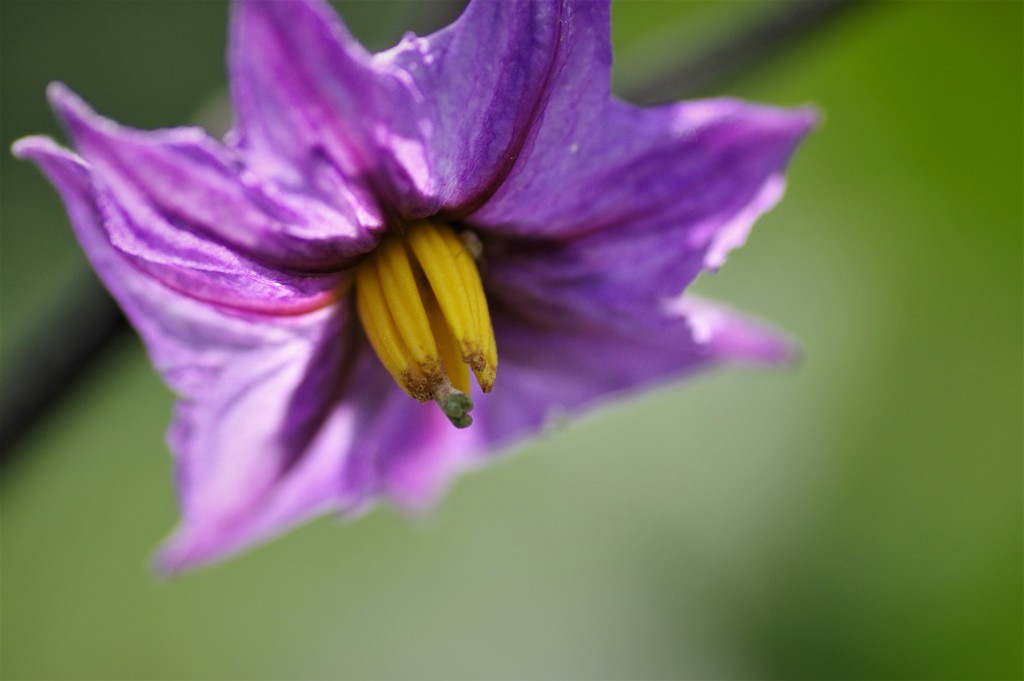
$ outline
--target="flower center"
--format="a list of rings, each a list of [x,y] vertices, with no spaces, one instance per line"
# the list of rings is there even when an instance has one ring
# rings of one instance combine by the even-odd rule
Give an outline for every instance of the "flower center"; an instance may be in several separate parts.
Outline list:
[[[423,403],[433,399],[456,427],[465,428],[472,424],[469,369],[473,372],[483,392],[491,392],[496,375],[497,353],[487,302],[473,255],[450,227],[435,222],[422,221],[411,224],[403,234],[389,234],[355,269],[355,297],[357,313],[368,338],[382,364],[406,393]]]

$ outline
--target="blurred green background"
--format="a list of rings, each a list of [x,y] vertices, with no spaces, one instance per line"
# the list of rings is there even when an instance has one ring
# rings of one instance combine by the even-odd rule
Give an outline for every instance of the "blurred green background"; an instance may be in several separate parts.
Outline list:
[[[793,162],[788,196],[719,274],[699,280],[696,289],[777,323],[803,341],[806,359],[792,371],[729,369],[620,403],[519,447],[517,455],[459,482],[432,518],[413,524],[384,509],[348,526],[324,518],[233,561],[164,583],[152,578],[145,561],[177,519],[164,436],[172,401],[134,337],[119,341],[20,447],[2,480],[2,675],[9,679],[638,678],[1020,678],[1022,673],[1022,71],[1024,4],[1009,2],[878,2],[850,13],[715,91],[784,105],[816,103],[826,119]],[[28,133],[60,134],[43,98],[47,81],[63,79],[106,115],[141,128],[217,119],[223,96],[226,5],[219,2],[5,1],[0,6],[2,105],[0,297],[5,376],[23,342],[86,268],[55,194],[35,169],[8,156],[10,142]],[[690,53],[766,8],[752,3],[624,2],[613,7],[617,89],[633,92]],[[352,29],[374,49],[388,46],[409,27],[425,32],[449,20],[451,4],[342,3]]]

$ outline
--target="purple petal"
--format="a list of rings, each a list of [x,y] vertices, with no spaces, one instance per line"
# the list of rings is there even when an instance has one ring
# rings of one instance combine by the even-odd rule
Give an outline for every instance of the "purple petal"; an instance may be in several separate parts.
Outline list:
[[[155,365],[173,389],[185,398],[178,406],[178,418],[170,436],[177,459],[177,473],[187,517],[207,511],[213,490],[222,495],[221,504],[241,504],[266,481],[271,467],[292,464],[291,459],[277,460],[268,457],[283,457],[281,449],[251,447],[268,424],[276,424],[275,411],[263,412],[263,408],[278,409],[273,390],[285,386],[294,373],[295,360],[312,342],[330,310],[295,318],[236,317],[177,293],[139,271],[125,254],[112,246],[104,226],[103,195],[97,190],[87,163],[45,138],[27,138],[15,144],[15,154],[37,161],[61,193],[77,235],[93,266],[142,336]],[[301,441],[317,414],[314,406],[313,415],[294,419],[293,442]],[[199,447],[205,439],[226,447],[220,458]],[[233,398],[242,411],[214,410]],[[245,419],[232,418],[232,414],[246,414]],[[267,418],[253,418],[254,412]]]
[[[233,7],[229,52],[231,91],[237,114],[236,142],[255,169],[285,185],[321,196],[330,196],[340,187],[349,187],[363,205],[378,205],[379,214],[396,205],[415,201],[406,196],[417,193],[418,182],[426,175],[418,121],[408,87],[398,73],[383,64],[375,64],[370,56],[350,35],[328,4],[314,0],[238,0]]]
[[[587,108],[602,106],[608,94],[610,76],[609,11],[608,2],[570,2],[566,0],[539,0],[519,2],[473,1],[456,23],[426,38],[408,37],[380,59],[409,72],[421,99],[414,106],[430,121],[424,135],[432,177],[425,191],[450,213],[463,216],[482,204],[514,170],[527,161],[536,145],[549,142],[536,134],[538,129],[562,129],[567,112],[574,117]]]
[[[181,397],[169,438],[175,456],[184,520],[182,533],[161,560],[168,571],[217,557],[328,508],[358,508],[376,485],[369,459],[355,464],[348,457],[357,423],[372,422],[370,414],[391,392],[402,394],[382,369],[372,367],[387,380],[367,381],[365,364],[377,358],[351,352],[356,328],[348,323],[342,305],[297,317],[260,317],[232,315],[179,294],[139,271],[126,255],[111,245],[104,227],[103,197],[95,186],[89,165],[44,137],[16,142],[15,154],[36,161],[62,194],[77,235],[94,267],[140,333],[156,366]],[[343,385],[358,385],[360,398],[331,411]]]
[[[528,157],[522,158],[496,195],[468,221],[498,233],[565,239],[602,232],[623,243],[651,238],[656,231],[667,245],[672,244],[674,254],[704,252],[711,267],[720,264],[724,247],[740,244],[754,218],[778,199],[779,177],[795,147],[816,121],[810,110],[787,111],[729,100],[711,100],[663,106],[644,110],[613,101],[588,109],[567,100],[557,112],[550,106]],[[716,240],[727,231],[726,241],[716,246]]]
[[[358,333],[353,331],[340,308],[315,340],[259,354],[228,368],[219,378],[225,388],[206,394],[201,402],[182,404],[172,434],[172,446],[179,455],[179,486],[182,491],[183,523],[158,556],[158,568],[167,573],[221,559],[274,536],[287,528],[330,510],[351,516],[366,510],[377,497],[385,497],[406,508],[421,508],[434,500],[454,475],[475,460],[469,454],[481,435],[454,429],[437,408],[412,401],[394,383]]]
[[[676,296],[704,270],[721,266],[729,250],[742,244],[756,219],[776,204],[784,191],[784,179],[780,173],[768,177],[755,195],[726,219],[694,223],[641,219],[637,223],[582,235],[567,241],[540,239],[489,239],[485,264],[489,294],[509,307],[546,307],[553,299],[576,310],[592,305],[628,312],[634,309],[653,310],[665,299]]]
[[[179,403],[169,439],[177,459],[176,474],[183,519],[180,527],[161,551],[156,564],[162,572],[174,572],[223,557],[273,536],[289,527],[328,510],[357,509],[365,504],[373,488],[372,461],[357,458],[356,437],[366,416],[358,400],[340,400],[343,386],[357,384],[366,396],[384,389],[398,390],[393,385],[367,386],[363,376],[366,361],[353,352],[352,329],[341,306],[320,317],[314,332],[286,344],[263,348],[223,365],[216,384],[196,398]]]
[[[150,132],[127,129],[95,114],[79,97],[57,82],[48,89],[51,103],[64,121],[81,154],[103,178],[132,222],[146,224],[152,214],[162,223],[181,227],[224,243],[265,264],[297,269],[324,270],[341,266],[373,247],[381,224],[340,187],[334,194],[331,206],[311,196],[284,191],[244,168],[239,157],[213,140],[197,128],[183,128]]]
[[[73,228],[90,262],[143,338],[155,365],[175,391],[187,395],[195,395],[211,384],[220,368],[231,358],[268,347],[272,348],[293,342],[307,334],[315,316],[271,317],[232,314],[173,291],[139,270],[131,257],[112,246],[105,225],[104,204],[110,201],[96,186],[90,167],[83,160],[45,137],[29,137],[15,142],[14,151],[17,156],[35,161],[51,180],[64,200]]]
[[[504,445],[550,424],[553,419],[592,408],[619,396],[677,380],[699,370],[724,362],[783,363],[794,357],[792,341],[764,325],[715,304],[690,297],[681,297],[665,302],[657,314],[635,315],[625,322],[605,309],[562,310],[546,319],[504,314],[495,317],[495,330],[501,357],[500,384],[477,404],[476,423],[485,433],[491,448]]]
[[[230,311],[268,315],[296,315],[320,308],[333,302],[341,293],[342,275],[299,275],[281,272],[248,259],[229,248],[213,241],[179,223],[172,223],[145,202],[123,193],[117,196],[92,166],[47,138],[30,137],[15,144],[16,155],[35,160],[51,178],[69,206],[73,196],[87,191],[90,214],[83,227],[73,219],[72,223],[82,241],[102,238],[106,248],[115,248],[136,277],[142,273],[184,296]],[[114,290],[116,282],[107,281],[108,287]]]
[[[782,364],[794,362],[799,354],[799,348],[793,339],[763,323],[740,314],[721,304],[692,295],[684,295],[666,303],[666,315],[677,316],[687,321],[693,339],[703,350],[706,356],[731,361],[773,364]]]

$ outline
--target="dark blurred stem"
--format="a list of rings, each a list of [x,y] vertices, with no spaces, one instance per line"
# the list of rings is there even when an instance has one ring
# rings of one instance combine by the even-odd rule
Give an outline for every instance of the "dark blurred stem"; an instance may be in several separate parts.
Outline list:
[[[678,67],[653,81],[645,83],[634,89],[625,86],[621,95],[628,101],[643,103],[708,95],[728,85],[731,80],[764,66],[771,57],[777,56],[794,47],[804,38],[844,15],[851,9],[866,6],[866,0],[786,0],[718,42],[679,63]]]
[[[114,341],[119,337],[127,337],[128,324],[116,305],[91,272],[83,271],[52,308],[39,316],[40,323],[21,338],[17,350],[5,354],[2,370],[3,382],[0,394],[0,462],[6,467],[20,443],[42,422],[48,412],[73,392],[81,381],[104,355],[117,345]]]
[[[50,315],[42,315],[40,325],[22,339],[21,346],[4,358],[0,405],[0,463],[6,469],[19,445],[43,420],[47,413],[72,394],[91,368],[117,345],[116,339],[125,336],[129,327],[116,305],[91,274],[83,273],[81,279]],[[793,0],[783,3],[756,21],[683,63],[671,73],[637,90],[622,93],[628,100],[643,101],[694,96],[722,86],[730,79],[760,66],[770,57],[783,52],[814,31],[830,22],[858,3],[851,0]]]

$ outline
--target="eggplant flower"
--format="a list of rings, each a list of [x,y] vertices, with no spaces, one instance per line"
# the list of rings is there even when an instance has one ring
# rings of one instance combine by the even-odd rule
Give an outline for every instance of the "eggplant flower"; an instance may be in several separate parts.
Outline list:
[[[380,499],[411,511],[429,506],[452,478],[560,417],[723,361],[782,363],[791,353],[785,338],[724,308],[681,293],[702,270],[720,267],[728,251],[743,243],[753,222],[781,198],[784,166],[816,118],[809,109],[783,110],[722,98],[637,109],[610,96],[609,2],[473,0],[455,24],[426,37],[407,35],[393,49],[374,55],[361,48],[326,2],[239,0],[232,8],[228,64],[236,126],[223,143],[192,127],[139,132],[101,117],[61,83],[47,91],[76,151],[39,136],[16,141],[14,154],[36,162],[61,194],[78,238],[93,265],[143,339],[155,365],[179,398],[168,440],[175,457],[182,521],[157,558],[162,571],[175,571],[226,557],[325,511],[354,516]]]

